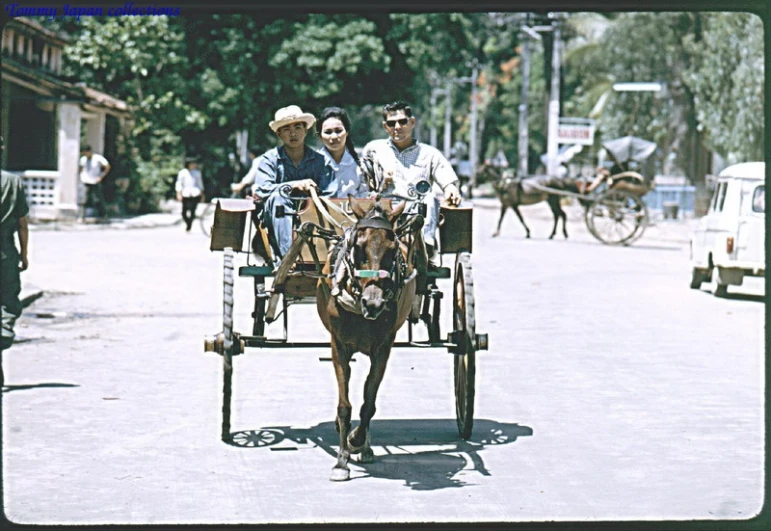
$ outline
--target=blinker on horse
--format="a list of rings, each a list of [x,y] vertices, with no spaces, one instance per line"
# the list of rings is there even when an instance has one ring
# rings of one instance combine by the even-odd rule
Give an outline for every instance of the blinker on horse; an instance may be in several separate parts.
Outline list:
[[[397,332],[409,315],[415,293],[415,274],[412,264],[412,253],[397,235],[395,224],[405,207],[406,201],[392,209],[390,200],[375,201],[367,199],[357,200],[351,197],[350,204],[357,221],[346,233],[345,237],[332,251],[323,271],[327,276],[319,281],[317,292],[317,310],[324,325],[331,334],[332,359],[338,386],[338,400],[336,427],[339,434],[339,447],[336,464],[329,479],[336,481],[350,479],[348,463],[352,454],[359,454],[359,462],[372,462],[374,454],[370,446],[369,425],[376,410],[375,401]],[[360,424],[351,431],[352,406],[348,396],[351,357],[358,351],[370,357],[370,369],[364,388],[364,401],[360,411]]]

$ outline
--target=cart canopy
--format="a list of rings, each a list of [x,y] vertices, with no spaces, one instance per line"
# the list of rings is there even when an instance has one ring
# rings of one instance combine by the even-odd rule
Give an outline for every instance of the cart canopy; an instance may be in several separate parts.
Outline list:
[[[641,163],[650,157],[658,146],[654,143],[635,136],[626,136],[604,142],[603,146],[616,163],[621,164],[627,164],[632,161]]]

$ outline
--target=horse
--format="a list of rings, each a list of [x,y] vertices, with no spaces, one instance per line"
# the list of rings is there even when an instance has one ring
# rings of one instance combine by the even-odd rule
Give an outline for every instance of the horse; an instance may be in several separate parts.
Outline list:
[[[415,245],[409,248],[398,236],[394,225],[406,206],[406,201],[392,209],[390,199],[355,199],[350,197],[350,207],[357,221],[332,250],[322,271],[326,276],[321,278],[317,286],[317,310],[322,322],[331,335],[331,352],[338,388],[338,402],[335,426],[339,434],[339,449],[330,480],[343,481],[350,479],[348,464],[351,455],[358,455],[361,463],[373,462],[374,456],[370,443],[370,422],[376,411],[375,402],[397,332],[408,318],[416,292],[415,276],[418,270],[413,266]],[[370,357],[371,364],[364,388],[364,401],[360,411],[360,424],[351,432],[351,403],[348,396],[351,358],[358,351]],[[414,242],[422,242],[417,234]]]
[[[566,226],[566,214],[560,204],[561,195],[546,192],[540,189],[544,187],[584,195],[589,185],[584,181],[574,179],[546,176],[539,176],[522,179],[517,179],[505,172],[500,172],[491,166],[485,165],[479,171],[494,174],[491,179],[495,191],[501,203],[501,210],[496,230],[492,236],[497,237],[500,233],[502,221],[507,209],[511,208],[516,214],[526,231],[526,238],[530,238],[530,230],[526,224],[519,210],[518,206],[535,204],[546,201],[551,209],[554,219],[554,224],[549,239],[553,239],[557,231],[558,222],[561,218],[564,237],[568,237]],[[582,201],[585,207],[588,204]]]

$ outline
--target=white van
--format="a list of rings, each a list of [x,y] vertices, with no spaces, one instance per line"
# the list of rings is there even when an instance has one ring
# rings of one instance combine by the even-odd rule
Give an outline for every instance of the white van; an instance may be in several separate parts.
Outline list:
[[[727,295],[727,285],[741,285],[745,276],[765,276],[765,162],[749,162],[729,166],[719,174],[707,215],[700,219],[690,241],[690,255],[692,270],[691,289],[698,289],[703,282],[709,282],[715,270],[717,274],[714,295],[720,297]]]

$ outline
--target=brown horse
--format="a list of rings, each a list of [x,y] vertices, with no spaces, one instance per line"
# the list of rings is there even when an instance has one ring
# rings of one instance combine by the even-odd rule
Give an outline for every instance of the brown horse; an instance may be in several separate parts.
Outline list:
[[[338,400],[336,427],[339,434],[339,447],[336,464],[329,479],[336,481],[348,480],[350,476],[348,464],[351,454],[359,454],[359,462],[370,462],[375,458],[370,445],[369,424],[376,410],[375,401],[397,332],[409,315],[415,293],[415,287],[412,251],[398,238],[394,223],[404,210],[406,201],[392,210],[390,200],[375,201],[368,199],[357,200],[350,198],[350,207],[358,221],[346,233],[345,237],[331,252],[323,271],[328,277],[319,281],[317,292],[317,309],[323,323],[331,335],[331,353],[338,385]],[[356,351],[370,356],[371,363],[364,389],[364,401],[360,411],[360,424],[351,432],[351,403],[349,399],[350,361]]]
[[[584,181],[567,178],[540,176],[518,179],[491,166],[483,165],[479,171],[487,175],[488,179],[493,183],[493,187],[501,202],[501,210],[496,230],[492,236],[496,237],[500,234],[501,224],[507,209],[511,208],[516,214],[526,231],[526,238],[530,238],[530,230],[526,224],[519,210],[518,206],[535,204],[546,201],[551,209],[554,219],[554,224],[549,239],[553,239],[557,230],[558,222],[561,218],[564,237],[567,238],[566,221],[567,216],[560,204],[561,195],[545,192],[542,187],[579,194],[585,194],[589,184]]]

